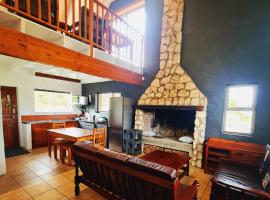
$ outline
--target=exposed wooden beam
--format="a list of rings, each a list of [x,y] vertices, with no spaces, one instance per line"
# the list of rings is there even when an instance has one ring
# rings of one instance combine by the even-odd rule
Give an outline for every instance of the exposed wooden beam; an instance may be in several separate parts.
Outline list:
[[[54,79],[66,81],[78,83],[81,83],[81,80],[77,79],[68,78],[66,77],[53,75],[44,73],[36,72],[35,71],[35,76],[41,77]]]
[[[144,0],[135,0],[125,6],[120,8],[121,9],[116,10],[115,13],[120,16],[122,16],[129,13],[134,11],[140,8],[144,7]]]
[[[54,44],[34,37],[17,31],[0,26],[0,54],[18,58],[26,60],[64,68],[83,73],[100,77],[107,78],[117,81],[122,82],[138,85],[142,85],[142,75],[131,71],[106,62],[97,59],[74,51]]]

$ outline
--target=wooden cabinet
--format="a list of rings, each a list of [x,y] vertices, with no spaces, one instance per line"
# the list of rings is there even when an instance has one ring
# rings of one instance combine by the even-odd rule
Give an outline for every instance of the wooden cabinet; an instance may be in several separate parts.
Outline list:
[[[79,127],[79,125],[77,121],[67,121],[66,123],[65,121],[65,126],[66,128],[75,127]]]
[[[220,139],[214,138],[209,138],[207,142],[206,141],[205,152],[205,156],[204,169],[205,173],[214,173],[222,159],[230,160],[236,162],[242,163],[247,165],[258,166],[262,160],[265,152],[265,146],[263,145],[244,142],[239,142],[231,140]]]
[[[53,126],[51,125],[54,123],[49,122],[47,123],[39,123],[33,124],[31,125],[32,131],[32,148],[36,148],[46,146],[48,145],[48,138],[47,129],[52,129]],[[78,122],[76,121],[69,121],[65,122],[65,127],[67,128],[74,127],[78,127]]]
[[[38,123],[36,124],[32,124],[31,129],[32,127],[32,148],[35,148],[44,146],[48,145],[48,140],[47,129],[51,129],[52,127],[52,123]]]

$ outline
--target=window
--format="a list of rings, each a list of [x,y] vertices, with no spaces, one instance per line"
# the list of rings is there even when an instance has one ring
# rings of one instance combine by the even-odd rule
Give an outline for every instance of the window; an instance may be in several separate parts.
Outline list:
[[[131,41],[132,41],[132,46],[128,45],[123,45],[119,46],[112,45],[112,51],[114,52],[118,52],[118,55],[121,59],[131,63],[137,66],[143,66],[144,60],[144,46],[143,42],[145,30],[145,10],[144,5],[140,5],[140,7],[136,7],[136,9],[128,10],[128,12],[125,12],[120,14],[122,18],[126,21],[128,25],[134,29],[135,30],[129,29],[127,30],[123,24],[119,23],[114,23],[113,25],[115,29],[126,37]]]
[[[110,98],[113,97],[121,97],[121,93],[100,93],[102,94],[97,94],[97,98],[98,97],[96,100],[97,104],[97,112],[108,112],[110,108]]]
[[[248,135],[253,133],[254,129],[255,111],[255,107],[257,87],[256,85],[237,85],[233,86],[228,86],[226,89],[226,96],[224,116],[223,123],[223,133],[234,134]]]
[[[142,7],[138,9],[137,9],[122,16],[127,22],[129,25],[133,27],[137,30],[142,34],[144,35],[145,31],[145,9],[146,8]]]
[[[34,91],[35,105],[35,112],[70,112],[72,111],[71,100],[72,102],[72,97],[71,93],[63,92],[50,91],[42,90],[36,90]]]

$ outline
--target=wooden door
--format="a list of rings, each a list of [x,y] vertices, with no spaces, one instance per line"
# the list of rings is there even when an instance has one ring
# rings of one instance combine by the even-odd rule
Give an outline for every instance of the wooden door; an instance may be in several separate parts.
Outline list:
[[[19,146],[18,122],[17,105],[17,99],[16,88],[12,87],[0,87],[1,92],[2,108],[3,123],[4,139],[5,148],[10,148]]]

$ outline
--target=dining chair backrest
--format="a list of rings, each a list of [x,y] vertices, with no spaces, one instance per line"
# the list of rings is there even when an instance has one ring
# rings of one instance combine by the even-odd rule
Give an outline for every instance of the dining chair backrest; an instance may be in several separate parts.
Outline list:
[[[93,144],[97,146],[100,146],[105,147],[106,141],[106,133],[107,129],[105,128],[94,128],[93,131]]]
[[[65,128],[65,123],[63,122],[56,122],[54,123],[53,124],[53,129],[56,129]]]

